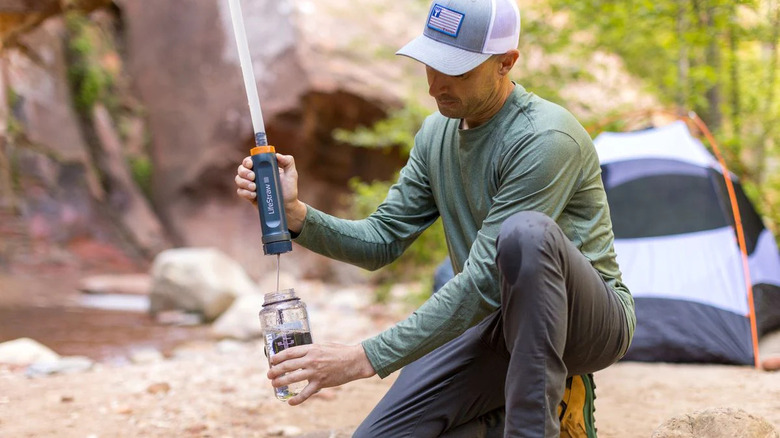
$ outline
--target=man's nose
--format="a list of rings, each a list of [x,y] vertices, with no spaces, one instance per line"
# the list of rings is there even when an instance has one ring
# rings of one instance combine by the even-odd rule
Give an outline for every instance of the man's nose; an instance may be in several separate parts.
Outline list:
[[[447,79],[446,75],[435,70],[431,69],[428,74],[429,90],[429,94],[433,96],[442,92],[446,90],[447,84]]]

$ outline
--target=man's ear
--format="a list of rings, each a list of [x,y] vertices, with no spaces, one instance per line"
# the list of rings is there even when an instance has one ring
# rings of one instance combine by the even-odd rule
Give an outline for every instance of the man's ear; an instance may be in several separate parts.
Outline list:
[[[519,57],[519,50],[513,49],[508,51],[499,57],[499,74],[503,76],[508,74],[515,64]]]

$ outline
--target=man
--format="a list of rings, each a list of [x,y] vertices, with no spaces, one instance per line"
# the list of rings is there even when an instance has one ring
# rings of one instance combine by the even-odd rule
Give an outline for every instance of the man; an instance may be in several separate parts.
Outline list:
[[[370,217],[355,222],[338,219],[304,204],[297,197],[297,173],[292,156],[278,155],[288,225],[299,244],[332,258],[374,270],[394,260],[441,215],[455,276],[408,318],[358,345],[315,344],[288,349],[274,356],[268,376],[276,387],[308,379],[308,386],[288,403],[299,405],[318,390],[378,374],[382,378],[405,366],[395,385],[354,434],[358,437],[396,437],[477,436],[468,426],[493,411],[505,411],[504,436],[557,437],[567,377],[593,373],[617,361],[627,351],[635,323],[633,301],[616,265],[610,217],[595,150],[588,134],[569,112],[528,92],[510,80],[508,75],[518,58],[519,12],[514,0],[434,0],[422,35],[397,52],[425,63],[430,95],[435,98],[439,111],[427,118],[419,131],[409,159],[383,203]],[[239,196],[255,200],[251,159],[245,158],[236,175]],[[585,429],[568,433],[596,434]]]

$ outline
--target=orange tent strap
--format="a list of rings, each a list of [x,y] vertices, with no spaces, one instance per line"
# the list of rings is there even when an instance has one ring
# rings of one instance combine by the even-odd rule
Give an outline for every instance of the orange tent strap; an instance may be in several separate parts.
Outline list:
[[[700,129],[711,146],[721,167],[733,213],[742,262],[746,289],[748,295],[749,315],[754,355],[754,364],[757,369],[760,368],[758,337],[752,285],[749,268],[747,251],[742,223],[735,192],[725,161],[713,136],[706,125],[694,112],[690,112],[688,118]]]

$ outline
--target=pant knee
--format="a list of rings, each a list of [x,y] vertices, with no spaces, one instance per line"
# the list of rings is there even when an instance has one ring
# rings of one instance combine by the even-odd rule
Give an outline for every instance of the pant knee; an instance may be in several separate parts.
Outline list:
[[[535,250],[542,247],[541,243],[554,237],[554,233],[550,232],[558,228],[557,224],[548,216],[542,213],[533,211],[523,211],[513,215],[504,221],[500,229],[496,244],[498,252],[497,257],[509,257],[515,260],[519,253],[523,253],[529,250]]]

